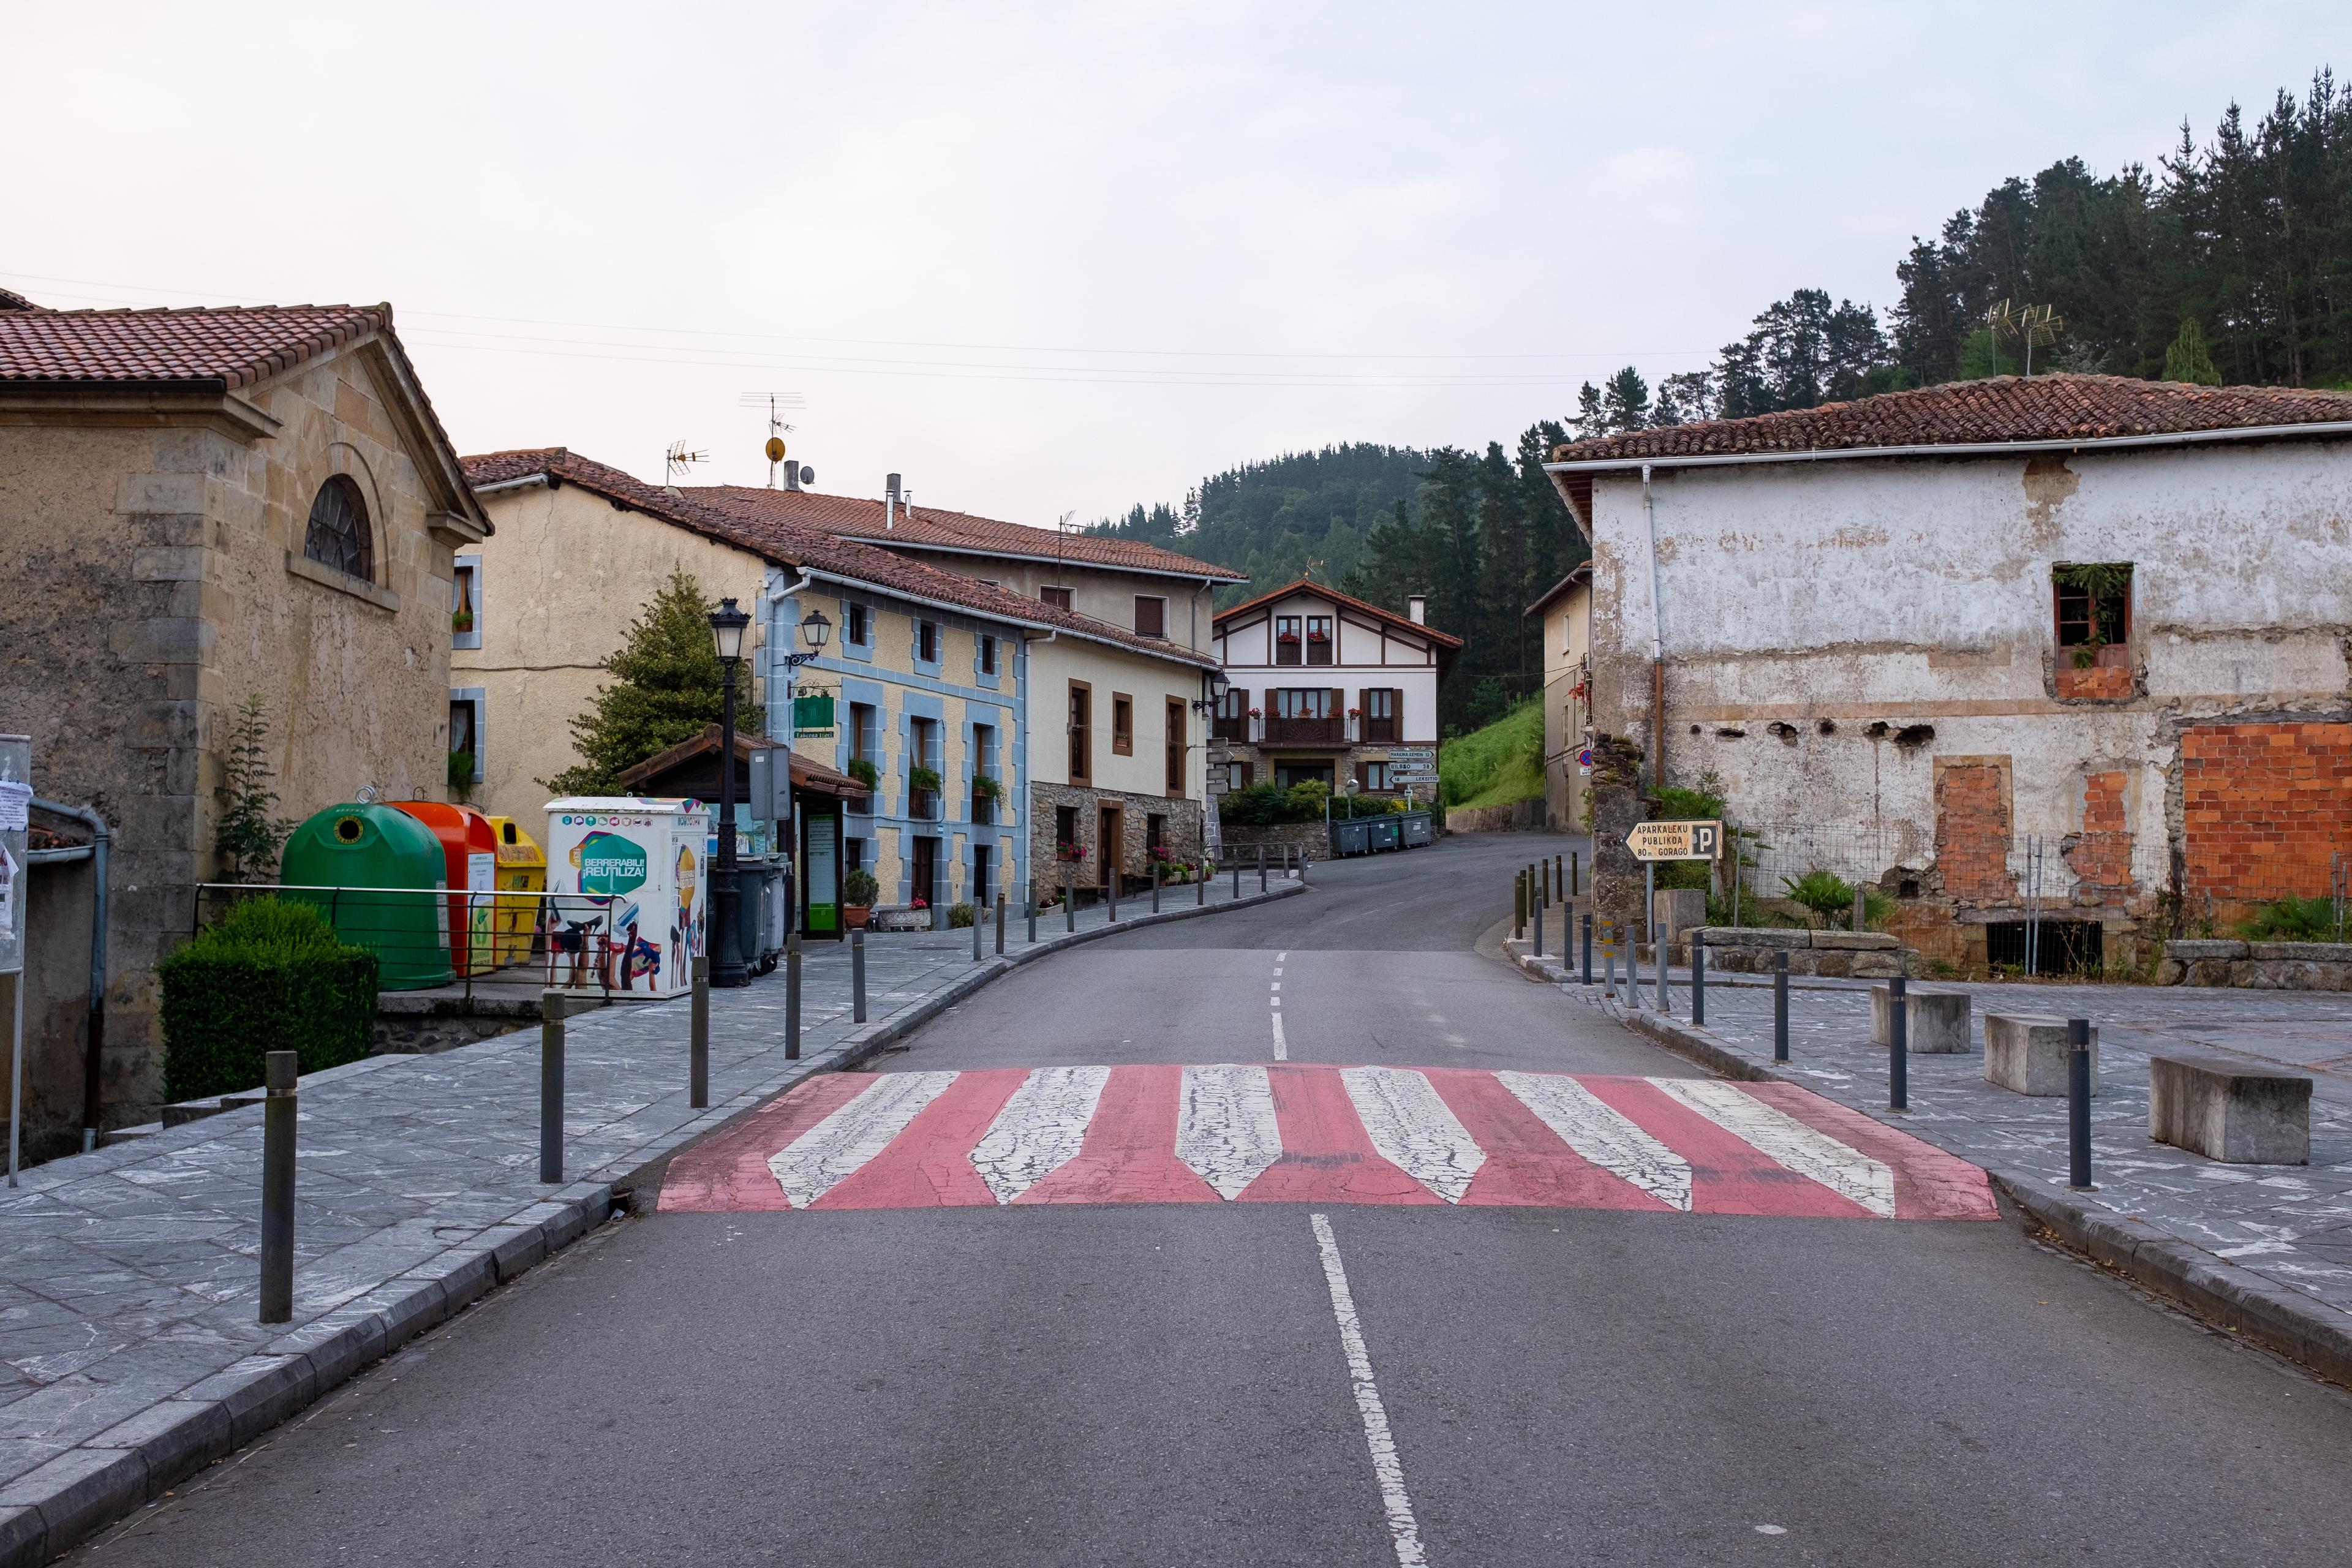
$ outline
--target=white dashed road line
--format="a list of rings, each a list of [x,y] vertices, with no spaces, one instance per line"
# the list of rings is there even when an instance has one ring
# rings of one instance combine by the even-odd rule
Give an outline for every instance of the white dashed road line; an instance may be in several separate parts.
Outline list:
[[[1316,1212],[1310,1217],[1378,1487],[1400,1568],[1424,1568],[1426,1562],[1399,1458],[1377,1384],[1335,1237],[1326,1215]]]

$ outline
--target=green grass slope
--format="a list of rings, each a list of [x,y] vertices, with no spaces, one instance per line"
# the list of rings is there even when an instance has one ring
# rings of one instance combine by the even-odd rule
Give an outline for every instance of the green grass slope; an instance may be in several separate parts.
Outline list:
[[[1527,701],[1493,724],[1442,744],[1439,759],[1441,798],[1447,806],[1477,807],[1540,797],[1544,795],[1542,709],[1538,702]]]

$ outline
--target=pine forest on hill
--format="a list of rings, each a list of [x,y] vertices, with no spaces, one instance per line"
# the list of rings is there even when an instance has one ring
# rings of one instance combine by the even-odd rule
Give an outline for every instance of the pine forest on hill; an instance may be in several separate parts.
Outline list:
[[[1417,449],[1354,443],[1245,465],[1202,480],[1180,506],[1140,504],[1091,531],[1148,541],[1247,572],[1249,586],[1220,593],[1221,605],[1307,574],[1402,612],[1407,592],[1427,593],[1431,623],[1468,639],[1440,695],[1447,733],[1487,725],[1540,684],[1540,648],[1519,614],[1588,552],[1539,465],[1559,441],[1711,418],[1746,416],[1948,381],[2052,370],[2218,384],[2352,388],[2352,99],[2323,68],[2302,99],[2284,89],[2253,123],[2232,103],[2201,148],[2189,126],[2152,171],[2137,163],[2102,177],[2075,156],[2001,184],[1895,261],[1895,302],[1885,310],[1804,288],[1770,305],[1709,365],[1647,382],[1633,365],[1581,390],[1570,417],[1533,423],[1510,447]]]

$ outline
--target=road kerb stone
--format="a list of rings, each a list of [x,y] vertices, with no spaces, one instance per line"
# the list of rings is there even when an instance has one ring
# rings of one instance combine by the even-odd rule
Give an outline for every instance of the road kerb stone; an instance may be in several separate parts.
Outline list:
[[[2021,1215],[2067,1246],[2216,1327],[2262,1345],[2339,1384],[2352,1387],[2352,1318],[2149,1225],[2053,1193],[2042,1180],[2021,1171],[1982,1165],[1998,1189]],[[1630,1029],[1715,1072],[1750,1081],[1795,1081],[1707,1031],[1648,1011],[1632,1011],[1597,993],[1587,998]],[[1514,963],[1531,976],[1558,985],[1573,978],[1507,943]],[[1857,1106],[1878,1121],[1902,1126],[1905,1120]]]
[[[148,1480],[144,1459],[137,1450],[101,1448],[85,1446],[74,1448],[0,1489],[0,1512],[13,1506],[34,1508],[42,1522],[42,1550],[51,1556],[146,1501]]]

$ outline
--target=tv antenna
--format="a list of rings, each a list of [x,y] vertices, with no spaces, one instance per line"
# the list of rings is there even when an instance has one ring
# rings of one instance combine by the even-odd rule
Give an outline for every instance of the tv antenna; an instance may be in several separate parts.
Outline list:
[[[675,489],[678,481],[687,477],[689,465],[709,460],[709,452],[690,449],[688,442],[680,440],[671,444],[666,454],[666,488]]]
[[[781,420],[781,413],[785,410],[800,411],[805,408],[804,397],[799,393],[752,393],[740,394],[739,406],[756,408],[765,406],[768,417],[768,435],[763,449],[771,468],[768,489],[777,489],[778,468],[786,458],[787,447],[782,434],[796,427]],[[799,489],[802,482],[796,464],[787,477],[789,489]]]

